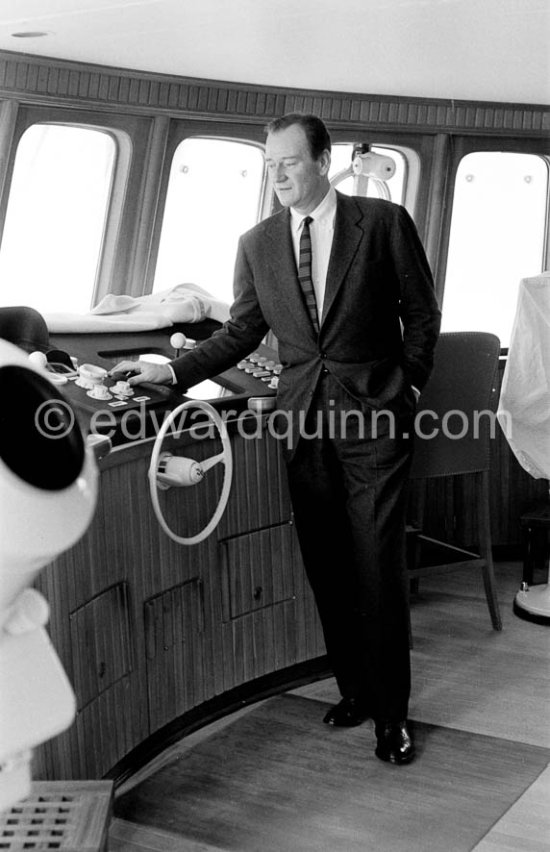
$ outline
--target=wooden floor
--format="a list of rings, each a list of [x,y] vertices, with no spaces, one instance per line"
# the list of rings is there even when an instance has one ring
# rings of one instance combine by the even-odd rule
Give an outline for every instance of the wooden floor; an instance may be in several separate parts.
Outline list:
[[[448,730],[459,743],[461,731],[510,742],[511,753],[515,744],[526,744],[550,750],[550,726],[548,722],[550,703],[550,628],[523,621],[512,614],[512,602],[521,577],[521,566],[517,563],[501,563],[496,566],[504,626],[500,634],[492,630],[479,575],[471,571],[423,580],[419,595],[413,600],[412,619],[414,641],[413,658],[413,692],[409,717],[417,722]],[[550,769],[543,765],[541,774],[492,821],[488,818],[486,832],[471,848],[478,852],[537,852],[550,849]],[[115,818],[110,826],[110,852],[179,850],[184,852],[223,852],[236,849],[236,845],[219,843],[213,846],[198,838],[167,830],[165,825],[139,825],[135,822]],[[234,715],[185,739],[153,762],[117,792],[119,797],[138,786],[145,778],[153,778],[200,743],[217,742],[221,731],[228,731],[238,718]],[[320,703],[338,700],[334,681],[325,680],[294,691],[293,696],[309,705],[313,728]],[[406,848],[406,838],[393,833],[391,809],[388,814],[388,834],[395,839],[379,846],[380,852]],[[416,791],[418,807],[429,808],[429,788],[425,785]],[[300,757],[287,754],[282,770],[292,778],[293,762],[300,763]],[[349,852],[350,845],[328,846],[321,841],[318,852]],[[296,845],[291,836],[283,852],[301,852],[307,845]],[[368,757],[382,773],[388,766]],[[237,717],[254,712],[254,708],[245,708]],[[452,844],[440,852],[466,847]],[[391,768],[395,773],[407,772],[407,768]],[[317,735],[326,735],[320,723]],[[361,729],[360,735],[366,741],[369,735]],[[376,777],[369,778],[375,786]]]

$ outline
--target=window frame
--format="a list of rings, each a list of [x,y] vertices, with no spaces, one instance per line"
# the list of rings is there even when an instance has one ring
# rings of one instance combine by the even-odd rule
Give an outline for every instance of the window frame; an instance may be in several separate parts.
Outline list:
[[[173,159],[178,146],[186,140],[192,138],[200,138],[231,141],[256,146],[263,152],[265,145],[265,134],[263,126],[241,124],[237,122],[203,121],[180,119],[172,119],[166,137],[163,155],[162,173],[160,178],[147,268],[145,274],[144,293],[152,293],[154,283],[170,177]],[[264,166],[264,171],[258,209],[258,221],[269,215],[266,171]]]
[[[550,141],[538,138],[527,139],[516,137],[490,137],[474,135],[476,136],[450,136],[450,154],[447,175],[447,184],[446,203],[443,213],[442,229],[438,257],[436,283],[436,292],[442,305],[443,301],[448,258],[456,181],[459,165],[465,156],[472,153],[483,152],[529,154],[542,157],[546,160],[550,173]],[[549,180],[544,227],[545,239],[542,262],[543,269],[550,268],[550,241],[549,237],[550,207],[550,180]]]
[[[342,129],[337,127],[330,130],[332,144],[359,144],[363,143],[381,147],[390,147],[400,151],[405,157],[407,164],[404,191],[403,205],[414,220],[420,235],[424,241],[427,224],[427,211],[430,189],[429,185],[434,154],[435,136],[422,133],[391,131],[382,131],[377,128],[353,129]],[[428,180],[424,180],[424,176],[428,176]]]
[[[141,186],[151,120],[130,116],[114,116],[107,113],[94,113],[78,109],[70,110],[48,106],[20,106],[12,115],[10,154],[1,177],[2,188],[0,202],[0,248],[15,164],[20,140],[25,132],[34,125],[53,125],[88,129],[105,133],[113,139],[116,147],[110,194],[106,208],[102,238],[95,275],[95,281],[90,298],[90,306],[94,305],[108,293],[121,293],[128,292],[125,286],[130,266],[135,228],[130,211],[139,209],[142,192]]]
[[[420,177],[420,157],[414,149],[408,146],[398,145],[391,145],[388,143],[381,144],[371,141],[367,143],[332,141],[332,151],[337,146],[367,144],[372,148],[380,148],[388,150],[390,152],[395,151],[403,157],[404,163],[403,193],[404,198],[397,203],[414,208],[414,203],[417,197]],[[332,183],[341,172],[337,172],[331,178],[331,183],[338,189],[339,184]]]
[[[174,146],[170,146],[171,154],[165,158],[165,167],[163,171],[163,179],[162,206],[158,208],[155,222],[154,251],[154,261],[151,253],[149,267],[151,275],[148,281],[148,292],[153,292],[155,281],[166,208],[174,158],[176,151],[186,142],[192,140],[199,140],[234,143],[248,146],[255,149],[263,156],[265,145],[259,143],[255,140],[225,134],[213,133],[210,126],[210,133],[200,133],[196,132],[188,133]],[[265,217],[267,188],[267,171],[264,163],[262,169],[262,174],[258,199],[255,224]]]

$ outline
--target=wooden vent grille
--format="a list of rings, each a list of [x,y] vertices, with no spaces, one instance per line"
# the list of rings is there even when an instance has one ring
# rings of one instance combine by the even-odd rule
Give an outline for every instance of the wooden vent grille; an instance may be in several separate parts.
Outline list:
[[[112,799],[112,782],[35,782],[29,797],[0,813],[0,849],[15,852],[22,850],[34,850],[38,852],[45,850],[60,850],[64,852],[102,852],[107,849],[107,838]]]

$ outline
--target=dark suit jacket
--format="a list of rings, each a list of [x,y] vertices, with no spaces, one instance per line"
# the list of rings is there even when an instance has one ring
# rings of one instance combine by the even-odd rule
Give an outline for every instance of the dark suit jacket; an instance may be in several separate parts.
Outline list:
[[[403,207],[386,201],[338,195],[333,244],[329,265],[320,334],[318,339],[304,304],[298,280],[290,230],[290,211],[285,209],[255,226],[240,238],[235,271],[235,297],[230,320],[208,340],[172,363],[179,384],[188,387],[227,368],[255,350],[270,327],[279,341],[279,358],[284,367],[278,390],[278,407],[294,413],[307,409],[323,367],[327,368],[362,406],[375,409],[388,408],[397,413],[412,409],[411,384],[421,390],[429,375],[441,319],[430,270],[412,219]]]

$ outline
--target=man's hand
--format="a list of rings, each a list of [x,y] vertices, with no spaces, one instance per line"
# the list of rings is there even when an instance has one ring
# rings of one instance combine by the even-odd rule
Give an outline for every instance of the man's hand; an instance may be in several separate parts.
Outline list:
[[[111,377],[117,378],[117,374],[121,374],[119,378],[126,374],[131,374],[127,379],[130,385],[138,385],[144,382],[148,382],[156,384],[172,384],[172,374],[169,368],[164,364],[158,364],[145,361],[134,361],[126,360],[119,363],[108,372]]]

